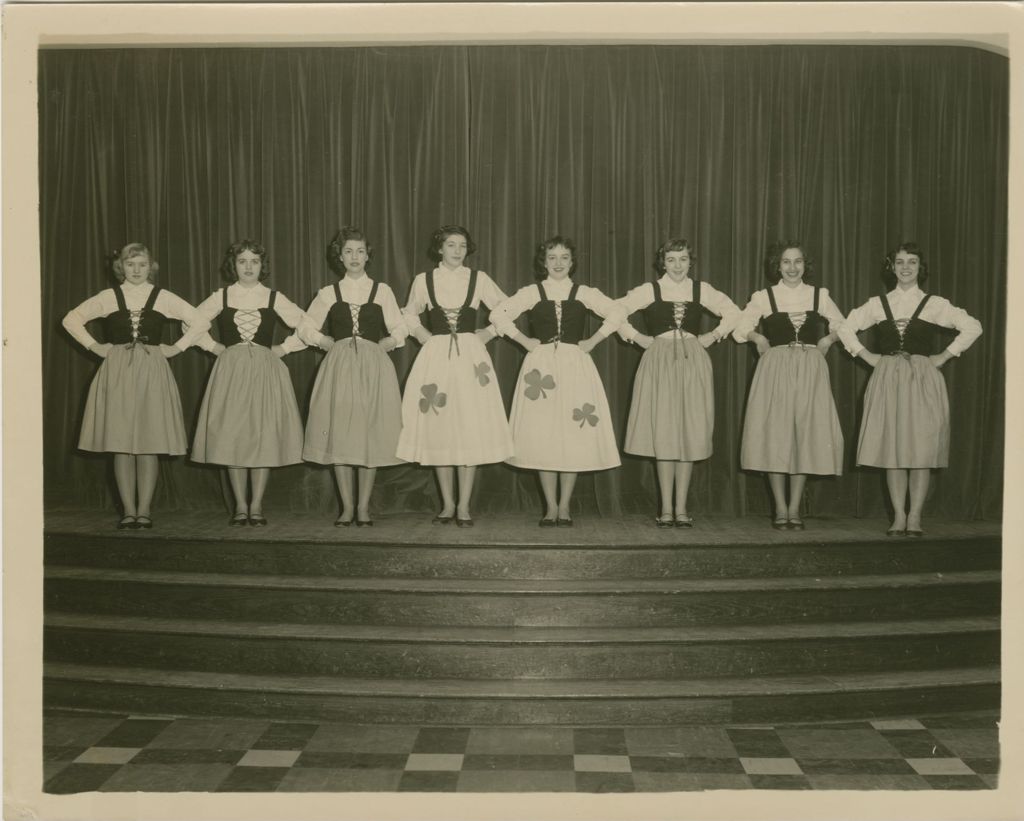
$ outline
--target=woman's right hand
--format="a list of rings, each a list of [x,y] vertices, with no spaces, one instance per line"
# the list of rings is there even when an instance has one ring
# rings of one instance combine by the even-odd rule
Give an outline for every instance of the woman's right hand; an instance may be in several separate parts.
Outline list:
[[[654,337],[639,333],[634,338],[634,343],[644,350],[650,348],[654,341]]]
[[[754,342],[758,355],[762,356],[768,352],[771,348],[770,342],[764,335],[752,333],[747,337]]]
[[[218,357],[223,354],[226,350],[226,346],[219,342],[211,349],[211,353],[216,357]]]
[[[102,359],[106,359],[113,347],[113,344],[109,343],[96,343],[89,348],[89,351],[94,353]]]
[[[880,354],[863,349],[860,353],[861,358],[869,364],[873,368],[877,367],[883,358]]]
[[[319,348],[324,351],[328,351],[332,348],[336,341],[334,338],[327,336],[323,336],[318,345]]]
[[[523,346],[527,352],[532,352],[541,345],[540,339],[524,336],[521,341]]]

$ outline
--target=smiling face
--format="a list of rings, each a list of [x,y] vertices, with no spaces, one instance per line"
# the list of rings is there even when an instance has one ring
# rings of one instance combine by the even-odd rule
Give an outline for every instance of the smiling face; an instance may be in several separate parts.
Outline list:
[[[460,234],[450,234],[445,238],[440,247],[441,263],[445,266],[451,269],[455,269],[461,266],[467,255],[467,241],[466,237]]]
[[[571,251],[563,245],[556,245],[546,251],[545,258],[545,267],[549,278],[556,281],[563,280],[569,276],[572,270],[573,264],[573,256]]]
[[[238,283],[245,287],[252,287],[259,283],[262,269],[262,259],[258,254],[251,250],[246,250],[235,256],[235,270],[237,277]]]
[[[804,274],[805,266],[803,252],[799,247],[785,249],[780,258],[779,269],[782,283],[790,287],[795,287],[801,284]]]
[[[666,252],[664,256],[664,264],[665,272],[673,281],[678,283],[683,281],[687,275],[690,268],[690,254],[688,250],[684,249],[682,250],[675,250]]]
[[[898,287],[902,289],[910,289],[917,284],[920,271],[920,259],[918,255],[902,250],[895,255],[892,268]]]
[[[121,264],[124,276],[126,282],[133,285],[139,285],[149,281],[151,269],[151,262],[147,254],[137,254],[123,260]]]
[[[345,242],[340,255],[343,264],[347,275],[355,277],[362,275],[365,271],[365,267],[368,260],[368,254],[366,243],[361,240],[350,239]]]

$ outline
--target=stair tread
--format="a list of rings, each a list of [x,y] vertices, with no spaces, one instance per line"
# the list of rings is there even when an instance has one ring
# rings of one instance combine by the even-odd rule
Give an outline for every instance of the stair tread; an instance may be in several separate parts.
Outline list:
[[[509,580],[501,579],[344,578],[260,574],[260,575],[102,569],[64,566],[48,566],[45,571],[45,578],[56,580],[145,582],[210,587],[310,590],[463,594],[508,594],[527,595],[576,594],[741,592],[745,591],[928,587],[959,583],[988,583],[1001,581],[1001,571],[924,572],[841,576],[809,576],[776,578],[650,579]]]
[[[682,698],[705,697],[724,698],[750,696],[865,692],[883,690],[931,688],[1000,683],[999,666],[905,672],[832,675],[775,676],[752,678],[710,678],[663,681],[519,680],[400,680],[343,678],[332,676],[263,676],[236,674],[152,670],[106,666],[46,663],[43,676],[50,680],[103,682],[107,684],[324,695],[417,698],[633,698]]]
[[[51,628],[251,638],[309,639],[452,644],[639,644],[725,642],[826,638],[848,638],[950,634],[1000,630],[1000,617],[944,618],[879,622],[836,622],[678,627],[460,627],[365,625],[300,624],[94,615],[56,612],[45,615],[44,625]]]

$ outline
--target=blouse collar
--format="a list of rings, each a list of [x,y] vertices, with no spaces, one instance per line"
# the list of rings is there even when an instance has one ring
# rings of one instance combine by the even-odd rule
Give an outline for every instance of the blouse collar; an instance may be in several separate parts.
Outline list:
[[[888,297],[894,298],[898,301],[911,300],[919,301],[924,295],[922,289],[916,284],[910,288],[905,290],[898,287],[889,292]]]

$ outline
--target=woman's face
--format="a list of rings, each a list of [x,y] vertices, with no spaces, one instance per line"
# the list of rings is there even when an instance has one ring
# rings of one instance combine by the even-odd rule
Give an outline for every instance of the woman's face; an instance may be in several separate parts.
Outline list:
[[[795,287],[801,283],[804,275],[804,262],[803,253],[800,248],[787,248],[782,255],[779,264],[779,269],[781,277],[781,282],[791,287]]]
[[[262,267],[262,261],[260,256],[252,250],[246,250],[236,256],[235,261],[235,269],[239,283],[246,287],[250,287],[258,283]]]
[[[684,249],[682,250],[676,250],[665,252],[664,261],[665,272],[674,282],[681,282],[687,276],[690,266],[690,254],[688,250]]]
[[[901,250],[896,255],[893,262],[893,269],[897,282],[898,287],[908,289],[916,285],[920,271],[920,260],[918,255],[906,252]]]
[[[573,261],[572,253],[569,249],[562,245],[557,245],[546,251],[545,260],[545,268],[550,279],[558,281],[563,280],[569,276],[572,269]]]
[[[139,285],[149,281],[151,264],[149,257],[145,254],[139,254],[130,257],[122,261],[122,269],[125,277],[125,281],[133,285]]]
[[[467,241],[465,236],[458,234],[451,234],[443,240],[440,250],[441,256],[441,262],[447,267],[453,269],[457,268],[462,265],[463,261],[467,255]]]
[[[366,263],[368,259],[368,254],[365,241],[350,239],[345,242],[341,251],[341,259],[345,267],[347,273],[351,275],[356,275],[364,273]]]

